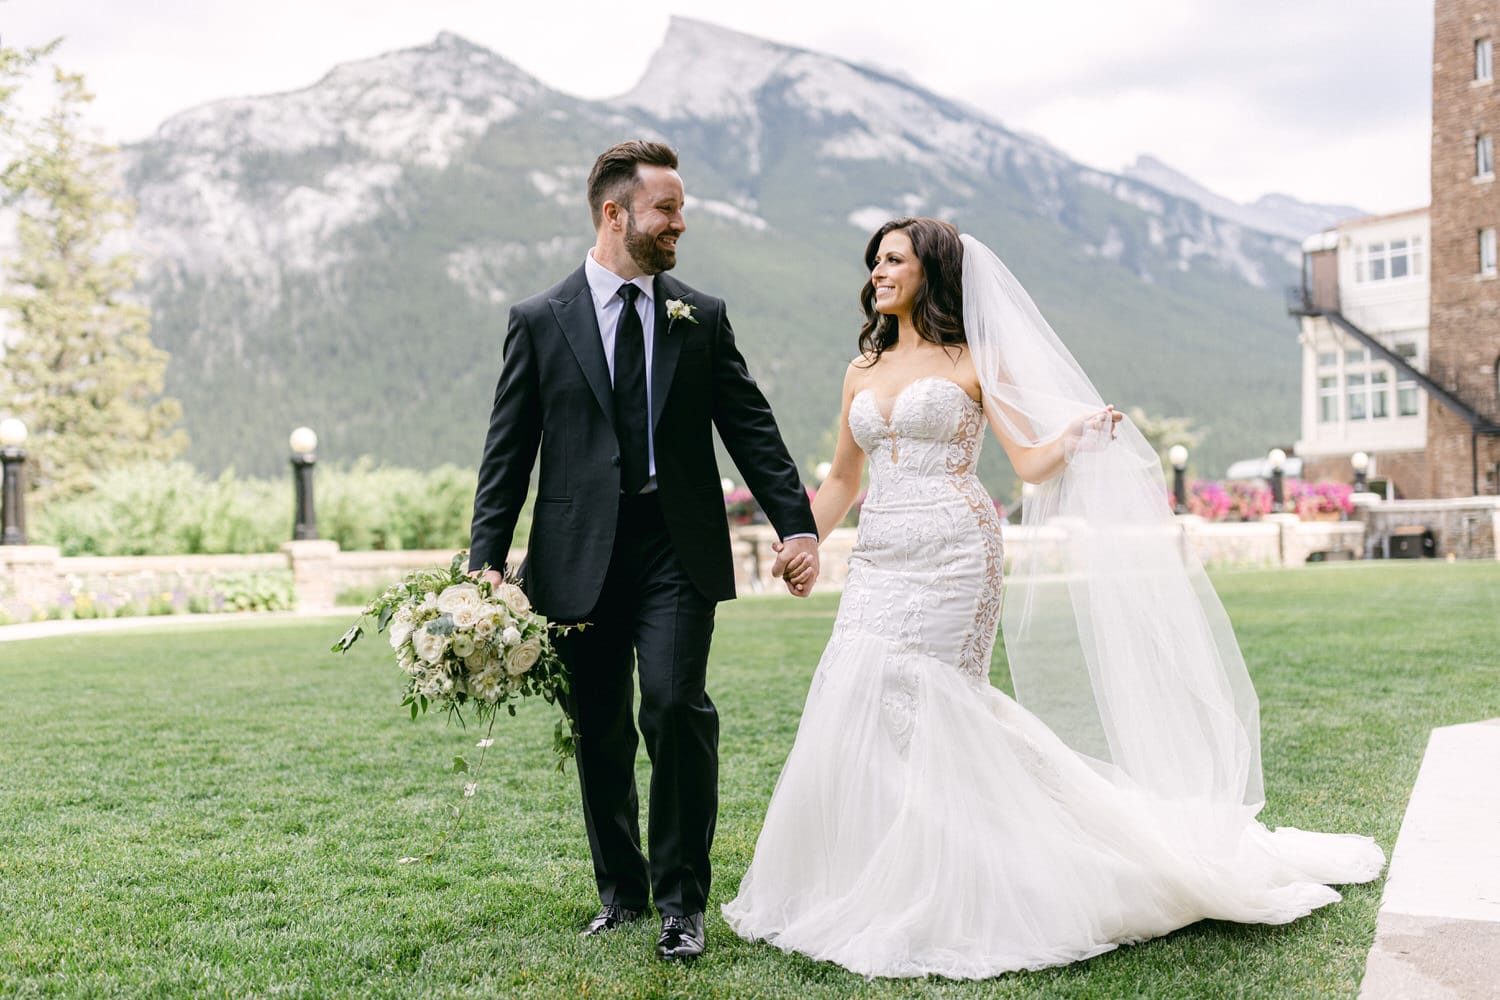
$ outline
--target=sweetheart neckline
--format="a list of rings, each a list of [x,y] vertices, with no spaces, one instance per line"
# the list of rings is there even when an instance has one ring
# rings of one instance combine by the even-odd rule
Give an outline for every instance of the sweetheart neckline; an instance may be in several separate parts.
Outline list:
[[[975,399],[955,380],[942,376],[919,376],[908,383],[890,397],[891,406],[888,414],[882,412],[879,400],[874,389],[867,387],[858,391],[855,398],[869,393],[877,416],[888,430],[903,396],[917,384],[928,381],[941,381],[952,385],[972,405],[977,407],[982,406],[981,402]]]

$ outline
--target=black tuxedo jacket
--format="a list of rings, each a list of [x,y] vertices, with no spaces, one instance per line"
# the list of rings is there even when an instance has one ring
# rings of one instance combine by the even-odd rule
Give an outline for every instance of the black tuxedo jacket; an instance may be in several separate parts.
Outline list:
[[[620,495],[620,452],[613,424],[613,392],[589,286],[582,266],[558,285],[513,307],[477,486],[471,535],[471,567],[504,565],[538,454],[540,458],[539,486],[528,547],[525,587],[541,613],[563,622],[585,617],[600,597],[614,544]],[[654,282],[655,333],[651,376],[654,447],[659,498],[670,538],[686,573],[707,599],[718,601],[734,598],[734,578],[727,521],[712,439],[715,427],[742,477],[780,535],[817,532],[804,489],[764,397],[738,352],[723,302],[660,273]],[[666,300],[679,299],[693,307],[693,319],[667,319]]]

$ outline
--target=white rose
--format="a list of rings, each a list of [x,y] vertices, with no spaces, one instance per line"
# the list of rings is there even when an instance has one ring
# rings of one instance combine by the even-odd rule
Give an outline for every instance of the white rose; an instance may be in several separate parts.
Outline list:
[[[477,585],[473,583],[462,583],[452,585],[444,589],[437,597],[437,608],[444,613],[453,614],[462,608],[469,608],[477,612],[482,603]]]
[[[489,615],[478,617],[475,622],[473,628],[476,637],[482,639],[486,639],[493,635],[496,628],[495,616]]]
[[[460,632],[454,634],[451,638],[451,648],[455,655],[462,658],[467,657],[474,652],[475,646],[473,639],[470,635]]]
[[[501,639],[502,644],[507,647],[513,647],[520,643],[522,638],[520,631],[513,626],[507,626],[502,634]]]
[[[430,664],[435,664],[439,662],[448,646],[448,637],[431,633],[423,626],[415,630],[411,637],[413,649],[419,658]]]
[[[516,646],[507,652],[505,659],[506,671],[513,676],[518,676],[525,673],[535,665],[541,654],[541,644],[538,639],[533,638]]]
[[[462,606],[450,612],[453,621],[456,627],[462,629],[472,629],[480,618],[476,607]]]
[[[502,583],[494,588],[493,593],[495,597],[503,601],[514,611],[523,612],[530,610],[530,602],[522,590],[514,585],[507,583]]]

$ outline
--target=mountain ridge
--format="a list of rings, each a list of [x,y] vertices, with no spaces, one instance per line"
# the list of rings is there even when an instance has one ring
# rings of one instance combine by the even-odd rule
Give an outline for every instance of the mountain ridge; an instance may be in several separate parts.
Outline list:
[[[830,452],[838,379],[852,351],[863,240],[884,217],[917,213],[949,218],[1002,252],[1109,397],[1213,425],[1203,458],[1223,462],[1295,427],[1297,351],[1278,288],[1294,278],[1298,242],[1211,214],[1197,203],[1137,180],[1076,164],[1058,150],[909,81],[839,59],[678,17],[635,88],[603,102],[554,91],[489,50],[446,32],[428,44],[337,66],[310,88],[189,108],[128,152],[128,184],[140,207],[137,232],[160,341],[173,355],[167,390],[183,399],[198,464],[263,472],[280,465],[281,423],[316,425],[327,455],[369,455],[398,464],[475,463],[509,304],[576,268],[591,239],[582,187],[595,153],[630,134],[667,138],[681,151],[691,219],[681,255],[684,280],[728,294],[744,348],[781,419],[794,456],[810,467]],[[684,66],[741,60],[771,51],[753,77],[726,72],[710,83]],[[986,480],[1005,487],[1003,468]]]

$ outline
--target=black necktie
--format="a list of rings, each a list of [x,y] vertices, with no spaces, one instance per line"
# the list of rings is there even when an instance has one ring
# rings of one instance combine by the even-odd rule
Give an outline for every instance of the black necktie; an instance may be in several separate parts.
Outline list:
[[[614,357],[614,411],[616,431],[620,447],[622,491],[628,494],[640,493],[649,478],[647,383],[643,327],[634,302],[641,289],[628,281],[617,291],[624,304],[616,329]]]

